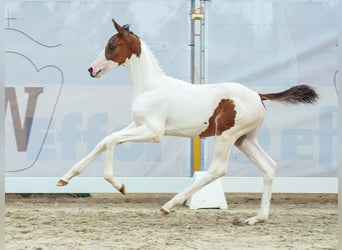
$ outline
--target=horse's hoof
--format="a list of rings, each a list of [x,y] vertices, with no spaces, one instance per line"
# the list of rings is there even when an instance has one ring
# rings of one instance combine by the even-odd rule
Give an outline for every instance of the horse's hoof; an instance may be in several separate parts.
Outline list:
[[[246,220],[245,219],[245,224],[250,225],[254,225],[258,223],[264,223],[266,220],[266,218],[262,218],[258,216],[255,216],[250,218]]]
[[[65,186],[69,183],[68,182],[61,179],[57,182],[57,184],[55,185],[60,186]]]
[[[122,186],[119,190],[124,196],[126,193],[125,185],[123,183]]]
[[[165,215],[164,216],[169,214],[169,211],[165,210],[167,209],[161,208],[159,212],[161,215]]]

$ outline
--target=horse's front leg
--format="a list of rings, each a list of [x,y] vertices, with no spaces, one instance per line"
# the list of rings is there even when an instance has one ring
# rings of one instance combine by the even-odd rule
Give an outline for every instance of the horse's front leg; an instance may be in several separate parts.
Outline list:
[[[106,180],[115,188],[120,192],[123,194],[127,193],[126,192],[125,189],[125,185],[119,182],[114,178],[113,163],[113,159],[114,149],[116,144],[113,144],[113,138],[106,138],[106,143],[107,141],[106,147],[105,158],[104,177],[105,181]]]
[[[104,173],[104,177],[111,185],[125,195],[125,186],[121,183],[116,180],[114,175],[113,166],[113,152],[116,145],[121,143],[128,142],[160,142],[163,136],[164,130],[158,132],[152,130],[145,124],[140,126],[114,133],[106,138],[106,158]]]
[[[64,186],[68,184],[73,177],[79,175],[95,158],[106,149],[105,141],[103,139],[101,142],[97,144],[95,148],[86,156],[81,160],[74,165],[57,183],[56,185],[59,186]]]
[[[100,141],[91,152],[73,166],[57,183],[57,186],[64,186],[68,184],[71,179],[75,176],[79,175],[99,154],[105,151],[107,146],[106,143],[106,138],[108,137],[106,137]],[[135,123],[133,121],[131,124],[122,130],[123,131],[135,127]]]
[[[66,173],[63,177],[56,185],[61,186],[67,185],[71,178],[81,173],[86,166],[93,160],[102,152],[106,150],[105,165],[104,174],[104,178],[109,182],[117,189],[122,193],[125,193],[125,189],[124,185],[115,180],[114,176],[113,167],[113,151],[116,145],[125,142],[131,141],[142,142],[142,141],[159,142],[163,136],[164,130],[153,131],[145,124],[138,126],[131,124],[130,126],[118,132],[114,132],[114,133],[106,137],[95,147],[93,151],[89,153],[86,157],[76,164],[74,166],[70,171]]]

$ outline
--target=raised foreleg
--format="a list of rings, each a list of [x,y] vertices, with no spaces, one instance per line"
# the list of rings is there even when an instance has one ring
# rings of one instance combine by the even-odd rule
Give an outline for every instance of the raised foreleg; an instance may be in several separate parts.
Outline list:
[[[161,129],[157,131],[152,130],[145,124],[137,126],[133,124],[120,131],[115,132],[110,135],[105,137],[87,156],[73,166],[71,170],[66,173],[57,183],[58,186],[62,186],[67,185],[70,180],[75,176],[81,173],[89,163],[95,159],[98,155],[106,150],[105,164],[104,173],[104,178],[122,193],[125,193],[125,188],[123,184],[115,180],[114,176],[113,167],[113,151],[116,145],[125,142],[158,142],[162,139],[163,135],[163,127],[160,127]]]
[[[75,176],[79,175],[98,155],[106,150],[106,138],[108,137],[106,137],[98,143],[91,152],[78,162],[58,181],[57,186],[64,186],[68,184],[71,179]],[[128,127],[125,128],[121,131],[135,127],[135,123],[131,123]]]
[[[245,136],[240,138],[235,144],[261,171],[263,175],[264,185],[263,192],[261,200],[261,205],[257,215],[246,220],[245,219],[245,223],[249,225],[253,225],[257,223],[266,221],[268,219],[270,210],[270,205],[272,193],[272,188],[274,176],[275,176],[276,164],[264,151],[257,142],[256,135],[257,129],[251,133]]]

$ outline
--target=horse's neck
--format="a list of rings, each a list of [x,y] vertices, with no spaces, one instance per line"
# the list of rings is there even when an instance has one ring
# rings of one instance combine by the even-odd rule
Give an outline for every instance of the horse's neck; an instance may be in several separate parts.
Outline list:
[[[151,51],[145,43],[141,40],[141,53],[139,57],[134,55],[125,63],[130,73],[132,80],[133,87],[133,91],[139,92],[153,88],[155,88],[157,84],[161,84],[158,80],[160,77],[162,83],[162,79],[165,75],[160,66],[158,62]]]

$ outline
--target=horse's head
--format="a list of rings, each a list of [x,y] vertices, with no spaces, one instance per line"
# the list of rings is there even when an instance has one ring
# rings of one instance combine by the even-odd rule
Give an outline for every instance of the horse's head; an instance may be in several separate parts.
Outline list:
[[[112,20],[117,33],[111,37],[108,41],[104,50],[102,50],[95,60],[91,65],[88,70],[92,78],[93,77],[101,77],[105,73],[118,66],[125,63],[134,54],[139,57],[141,53],[140,39],[133,33],[129,29],[129,25],[121,26],[113,20]]]

